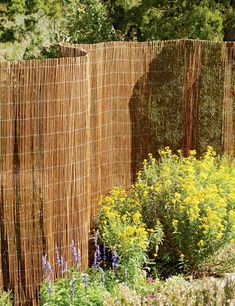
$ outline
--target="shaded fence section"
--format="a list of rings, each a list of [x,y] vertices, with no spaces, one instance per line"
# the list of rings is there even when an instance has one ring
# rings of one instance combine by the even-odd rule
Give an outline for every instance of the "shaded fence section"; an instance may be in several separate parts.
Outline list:
[[[63,56],[77,56],[86,49],[90,58],[91,121],[91,217],[95,214],[97,207],[97,196],[108,191],[114,185],[129,186],[134,179],[143,159],[147,157],[148,152],[156,154],[158,149],[168,145],[175,150],[182,149],[186,155],[190,149],[196,149],[201,155],[209,144],[219,153],[233,154],[234,148],[235,100],[235,43],[230,43],[186,40],[175,41],[137,42],[115,42],[90,45],[61,45],[61,52]]]
[[[220,153],[233,154],[234,149],[235,101],[235,43],[216,43],[201,41],[180,40],[174,41],[137,43],[138,42],[114,42],[89,45],[60,45],[61,59],[0,63],[0,106],[1,124],[0,128],[1,176],[0,231],[1,238],[0,269],[0,285],[6,289],[9,285],[14,289],[16,304],[25,305],[37,304],[38,285],[42,278],[41,259],[42,254],[48,254],[48,258],[55,267],[55,246],[58,245],[60,252],[71,265],[71,253],[70,244],[73,239],[81,250],[83,268],[88,264],[88,240],[91,226],[98,207],[98,197],[107,192],[113,186],[129,187],[143,159],[150,152],[155,153],[164,146],[182,149],[186,155],[189,149],[195,149],[201,154],[209,144]],[[55,276],[60,272],[56,269]]]

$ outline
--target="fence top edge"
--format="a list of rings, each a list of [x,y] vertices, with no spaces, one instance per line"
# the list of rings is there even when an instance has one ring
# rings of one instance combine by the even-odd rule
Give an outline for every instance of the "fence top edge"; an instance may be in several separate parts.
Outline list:
[[[120,46],[126,48],[144,47],[148,47],[153,48],[159,45],[178,44],[198,44],[208,46],[215,45],[213,46],[218,46],[230,49],[231,48],[235,50],[235,41],[217,41],[194,39],[176,39],[172,40],[160,40],[140,42],[132,41],[116,41],[102,42],[90,44],[77,44],[62,42],[57,45],[61,48],[78,50],[82,53],[71,56],[62,56],[55,58],[48,58],[38,59],[24,60],[4,61],[0,61],[0,67],[8,67],[14,65],[19,65],[24,67],[39,66],[43,64],[44,66],[53,64],[55,65],[59,65],[71,63],[75,64],[84,63],[86,62],[89,56],[89,51],[98,47],[102,47],[104,48],[110,46],[116,47]]]
[[[75,57],[67,56],[63,56],[55,58],[45,58],[37,59],[23,60],[4,61],[0,61],[0,67],[6,66],[8,67],[13,65],[25,67],[30,67],[34,66],[39,68],[43,63],[43,66],[60,65],[72,63],[75,64],[82,64],[87,62],[88,57],[88,53],[84,54],[80,55],[82,56],[73,56]]]
[[[67,47],[78,49],[85,49],[85,46],[89,51],[89,47],[94,46],[101,46],[114,45],[112,46],[118,45],[116,46],[121,45],[129,47],[131,46],[135,47],[135,46],[139,47],[140,46],[153,46],[158,44],[162,44],[181,43],[197,43],[207,45],[213,45],[230,46],[235,47],[235,41],[214,41],[210,40],[190,39],[175,39],[171,40],[157,40],[140,42],[132,41],[111,41],[95,43],[87,44],[88,43],[83,43],[79,44],[62,42],[59,45],[66,48]]]

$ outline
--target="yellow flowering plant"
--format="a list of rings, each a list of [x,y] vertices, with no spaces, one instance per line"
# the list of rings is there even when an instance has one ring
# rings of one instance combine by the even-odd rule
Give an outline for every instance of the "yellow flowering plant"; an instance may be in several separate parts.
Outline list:
[[[152,155],[149,155],[149,159],[144,161],[142,170],[140,171],[134,188],[141,205],[143,222],[150,228],[154,228],[155,224],[160,221],[163,227],[164,235],[164,240],[163,244],[159,250],[159,263],[164,262],[168,267],[173,266],[182,267],[187,270],[195,270],[203,260],[207,258],[234,238],[235,225],[235,163],[230,163],[226,157],[217,156],[213,149],[209,146],[203,157],[197,160],[195,151],[190,151],[189,157],[183,157],[180,151],[174,155],[168,146],[165,150],[159,152],[160,159],[156,160]]]
[[[118,254],[120,264],[123,268],[122,273],[125,269],[125,274],[128,274],[128,279],[134,279],[140,272],[140,270],[147,261],[147,251],[151,243],[158,244],[160,243],[163,235],[160,225],[158,224],[150,229],[148,229],[142,218],[141,209],[141,204],[134,192],[127,192],[120,188],[113,188],[108,196],[102,196],[99,201],[100,207],[100,211],[97,220],[97,226],[100,232],[102,241],[111,251],[115,248]]]

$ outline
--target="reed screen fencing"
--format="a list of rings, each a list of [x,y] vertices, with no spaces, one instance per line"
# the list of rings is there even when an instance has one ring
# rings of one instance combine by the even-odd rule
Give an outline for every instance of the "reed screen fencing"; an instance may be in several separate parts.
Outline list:
[[[80,249],[83,269],[88,265],[88,255],[89,237],[94,217],[98,209],[98,196],[106,193],[114,186],[129,187],[148,152],[156,153],[159,148],[170,146],[173,150],[182,149],[185,154],[191,149],[196,149],[200,155],[210,144],[219,153],[233,156],[234,150],[235,100],[235,43],[182,40],[175,41],[137,42],[112,42],[89,45],[79,45],[61,44],[60,49],[61,58],[0,63],[0,113],[1,119],[0,134],[1,200],[0,207],[0,286],[6,289],[10,286],[14,291],[15,305],[37,305],[38,293],[38,286],[42,279],[42,255],[47,254],[49,262],[55,267],[55,249],[56,245],[70,267],[72,263],[71,246],[72,239]]]

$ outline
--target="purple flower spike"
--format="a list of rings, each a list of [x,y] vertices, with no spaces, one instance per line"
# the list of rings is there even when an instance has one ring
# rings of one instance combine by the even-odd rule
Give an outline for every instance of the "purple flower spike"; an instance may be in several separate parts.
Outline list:
[[[95,238],[94,240],[95,244],[95,248],[94,259],[93,266],[97,268],[99,267],[100,259],[101,259],[100,248],[98,244],[98,239],[99,231],[97,230],[95,234]]]
[[[47,255],[43,256],[42,255],[42,260],[43,270],[46,274],[48,270],[47,259]]]
[[[115,244],[112,256],[112,266],[114,271],[116,271],[118,266],[118,258],[117,253],[116,246]]]
[[[47,260],[47,255],[43,256],[42,257],[42,262],[44,273],[45,279],[46,277],[47,285],[48,293],[50,294],[52,293],[52,289],[51,285],[50,278],[53,274],[53,270],[50,263]]]
[[[42,264],[44,273],[46,278],[51,277],[49,276],[53,275],[53,270],[50,264],[47,260],[47,255],[43,256],[42,257]]]
[[[99,267],[100,257],[100,248],[98,244],[96,247],[96,249],[94,255],[94,261],[93,266],[97,268]]]
[[[72,240],[71,248],[72,256],[73,261],[75,262],[77,267],[80,265],[81,257],[80,251],[79,247],[77,251],[74,241]]]
[[[48,277],[47,280],[47,285],[48,293],[51,294],[53,293],[53,291],[51,286],[50,277]]]
[[[74,260],[76,259],[77,255],[76,247],[74,241],[75,240],[72,240],[71,247],[72,256]]]
[[[64,260],[62,255],[60,258],[60,262],[61,272],[63,270]]]
[[[78,264],[81,264],[81,252],[79,248],[78,247],[77,254],[77,258]]]
[[[63,257],[61,255],[61,273],[63,278],[63,275],[66,271],[67,273],[67,261],[64,261]]]
[[[47,268],[49,273],[52,274],[53,274],[53,270],[50,263],[47,261]]]
[[[97,250],[96,248],[97,256],[97,261],[99,262],[101,258],[100,253],[100,248],[98,244],[97,246]]]
[[[61,267],[61,259],[59,255],[59,250],[57,244],[55,247],[55,253],[56,261],[59,267],[60,265]]]
[[[97,255],[96,250],[94,254],[94,259],[93,266],[96,267],[97,267]]]

